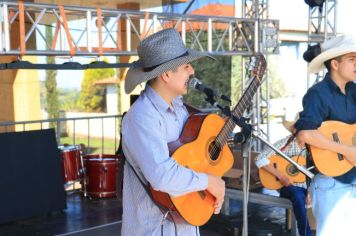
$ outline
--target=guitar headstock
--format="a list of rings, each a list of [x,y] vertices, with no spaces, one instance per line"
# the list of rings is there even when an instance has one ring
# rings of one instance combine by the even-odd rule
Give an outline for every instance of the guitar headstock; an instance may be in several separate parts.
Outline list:
[[[265,72],[267,64],[266,61],[265,56],[264,58],[263,54],[259,54],[254,57],[253,58],[254,61],[252,61],[253,65],[252,70],[251,68],[251,73],[252,77],[256,77],[257,79],[261,81]]]

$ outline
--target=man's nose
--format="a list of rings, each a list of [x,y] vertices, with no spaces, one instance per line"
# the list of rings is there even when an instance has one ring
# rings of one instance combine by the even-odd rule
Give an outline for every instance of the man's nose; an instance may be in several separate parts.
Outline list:
[[[187,65],[189,65],[188,69],[190,74],[191,74],[191,75],[195,73],[194,69],[190,63]]]

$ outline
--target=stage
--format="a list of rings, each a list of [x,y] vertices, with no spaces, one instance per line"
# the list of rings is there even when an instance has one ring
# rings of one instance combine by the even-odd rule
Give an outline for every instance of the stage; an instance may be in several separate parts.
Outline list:
[[[120,235],[121,225],[121,217],[122,213],[121,200],[114,198],[91,199],[82,196],[79,190],[72,192],[67,192],[66,200],[67,208],[61,211],[17,221],[6,223],[0,225],[0,236],[6,236],[10,235],[14,236],[49,235],[70,235],[77,236],[81,235],[92,236],[98,235],[115,236]],[[283,230],[283,235],[292,235],[291,231],[286,230],[286,219],[285,208],[281,207],[272,206],[250,203],[249,208],[249,215],[251,216],[249,220],[250,227],[255,227],[255,220],[259,221],[263,219],[275,225],[280,225]],[[210,222],[200,230],[202,236],[220,236],[224,235],[222,226],[220,230],[218,227],[229,224],[223,220],[228,218],[215,217],[215,222]],[[237,210],[235,203],[234,211],[240,211],[241,202],[237,202]],[[236,218],[240,218],[241,211]],[[229,195],[234,194],[230,190]]]

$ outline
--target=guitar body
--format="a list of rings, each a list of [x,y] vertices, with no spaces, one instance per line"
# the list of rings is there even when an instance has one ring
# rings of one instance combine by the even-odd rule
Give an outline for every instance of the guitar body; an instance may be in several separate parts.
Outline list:
[[[211,157],[209,151],[212,147],[212,144],[225,123],[221,117],[215,114],[200,114],[193,114],[189,117],[178,140],[168,145],[173,158],[181,165],[198,172],[208,173],[218,176],[222,176],[233,166],[233,154],[226,143],[216,156],[216,159]],[[193,225],[200,226],[207,222],[213,214],[215,198],[207,191],[192,192],[178,197],[170,197],[167,193],[156,191],[151,188],[151,192],[154,199],[157,203],[178,212],[184,220]]]
[[[286,160],[282,157],[277,155],[273,155],[269,157],[270,163],[273,166],[280,172],[284,174],[291,180],[295,183],[303,183],[307,180],[306,179],[305,175],[301,172],[292,164]],[[259,168],[259,174],[260,180],[262,184],[265,188],[276,190],[282,188],[283,186],[276,177],[269,172],[262,168]],[[300,165],[305,167],[306,165],[306,160],[304,156],[294,156],[290,158]]]
[[[314,146],[309,145],[308,149],[311,153],[313,161],[318,171],[328,176],[339,176],[349,171],[353,166],[348,160],[343,157],[343,155],[324,149],[321,149]],[[350,125],[342,122],[336,121],[325,121],[318,130],[326,137],[331,140],[345,144],[352,145],[356,146],[356,124]]]

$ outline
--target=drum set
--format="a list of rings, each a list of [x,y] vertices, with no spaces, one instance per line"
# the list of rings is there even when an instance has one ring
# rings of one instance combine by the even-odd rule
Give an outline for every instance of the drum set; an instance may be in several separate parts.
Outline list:
[[[62,173],[64,185],[71,185],[79,182],[81,185],[81,190],[85,197],[94,198],[112,198],[121,196],[122,186],[123,162],[123,158],[121,155],[105,154],[99,154],[83,155],[82,147],[79,145],[64,145],[58,147],[60,154]]]

